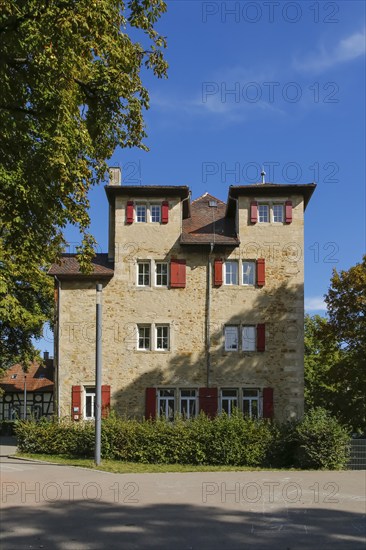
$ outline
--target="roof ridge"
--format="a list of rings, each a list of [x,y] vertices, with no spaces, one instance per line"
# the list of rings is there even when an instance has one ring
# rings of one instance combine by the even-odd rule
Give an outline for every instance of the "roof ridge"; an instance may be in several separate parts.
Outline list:
[[[223,204],[227,204],[225,202],[218,198],[207,192],[205,192],[205,193],[198,197],[194,200],[193,200],[191,204],[193,204],[199,200],[200,200],[206,197],[209,197]]]

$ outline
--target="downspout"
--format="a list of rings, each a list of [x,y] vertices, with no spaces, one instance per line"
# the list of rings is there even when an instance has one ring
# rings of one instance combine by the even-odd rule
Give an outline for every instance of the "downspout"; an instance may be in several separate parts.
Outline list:
[[[57,409],[57,416],[59,420],[61,416],[60,399],[60,382],[59,371],[60,351],[59,353],[60,345],[59,341],[60,337],[60,313],[61,291],[61,281],[55,275],[55,280],[57,284],[57,303],[55,299],[56,308],[55,317],[55,328],[54,353],[55,374],[56,380],[56,387],[57,403],[56,401]]]
[[[206,327],[206,387],[209,388],[210,386],[211,356],[210,353],[210,328],[211,306],[211,298],[212,276],[212,260],[211,256],[214,248],[214,243],[210,243],[210,251],[208,257],[208,263],[207,267],[208,271],[207,278],[207,304]]]

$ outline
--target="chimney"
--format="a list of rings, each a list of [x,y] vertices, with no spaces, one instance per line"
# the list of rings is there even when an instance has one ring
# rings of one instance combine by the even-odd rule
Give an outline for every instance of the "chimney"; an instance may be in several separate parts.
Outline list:
[[[49,353],[48,351],[44,351],[44,359],[46,362],[49,358]]]
[[[121,168],[119,167],[109,167],[109,173],[110,177],[109,181],[109,185],[118,186],[122,185],[121,184]]]

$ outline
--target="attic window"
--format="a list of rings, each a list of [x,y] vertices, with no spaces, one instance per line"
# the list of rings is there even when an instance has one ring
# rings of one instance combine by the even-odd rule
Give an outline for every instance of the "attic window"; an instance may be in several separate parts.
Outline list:
[[[217,201],[215,200],[209,200],[209,207],[217,207]]]
[[[12,374],[11,377],[11,379],[16,379],[17,378],[17,374]]]
[[[39,380],[40,379],[44,379],[45,378],[45,374],[42,373],[38,375]]]

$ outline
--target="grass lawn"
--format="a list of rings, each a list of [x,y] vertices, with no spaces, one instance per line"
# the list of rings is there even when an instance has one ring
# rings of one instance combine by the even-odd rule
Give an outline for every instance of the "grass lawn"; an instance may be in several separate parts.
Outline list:
[[[170,464],[146,464],[125,462],[114,460],[102,460],[100,465],[97,467],[92,459],[75,458],[66,456],[22,453],[17,453],[16,457],[43,461],[70,466],[76,466],[115,473],[143,473],[190,472],[204,472],[227,471],[244,471],[277,470],[270,468],[260,468],[250,467],[228,466],[192,465]]]

